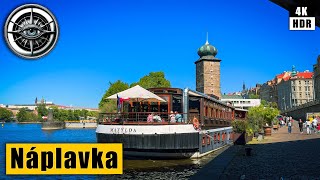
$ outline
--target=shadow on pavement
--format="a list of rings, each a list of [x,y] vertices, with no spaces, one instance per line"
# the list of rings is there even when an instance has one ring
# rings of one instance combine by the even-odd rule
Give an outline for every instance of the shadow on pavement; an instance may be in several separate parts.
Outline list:
[[[320,139],[316,138],[316,139],[296,140],[281,142],[258,144],[253,144],[242,146],[233,146],[221,154],[210,162],[204,167],[198,171],[199,172],[190,178],[193,179],[279,179],[302,179],[320,179],[320,173],[319,169],[320,165]],[[252,156],[246,156],[245,150],[246,146],[252,148]],[[297,133],[300,137],[307,136],[308,138],[309,135]]]

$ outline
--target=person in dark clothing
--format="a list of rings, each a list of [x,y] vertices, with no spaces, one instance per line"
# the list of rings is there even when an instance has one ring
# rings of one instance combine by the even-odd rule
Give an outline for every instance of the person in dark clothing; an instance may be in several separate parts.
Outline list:
[[[299,121],[298,125],[299,124],[300,133],[302,134],[303,132],[303,122],[300,118]]]

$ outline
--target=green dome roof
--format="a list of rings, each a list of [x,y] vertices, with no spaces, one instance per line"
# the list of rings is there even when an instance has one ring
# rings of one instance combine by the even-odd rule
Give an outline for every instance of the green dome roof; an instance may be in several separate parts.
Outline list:
[[[204,44],[206,45],[201,46],[198,50],[198,54],[200,57],[205,56],[216,56],[218,52],[218,50],[213,46],[208,43],[208,41]]]
[[[291,76],[293,77],[297,76],[297,73],[295,69],[295,68],[294,64],[292,67],[292,71]]]

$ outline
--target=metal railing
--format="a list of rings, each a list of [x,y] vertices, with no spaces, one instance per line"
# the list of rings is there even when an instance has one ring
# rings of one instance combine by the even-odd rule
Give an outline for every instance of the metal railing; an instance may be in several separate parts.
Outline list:
[[[185,119],[186,113],[179,113],[157,112],[124,112],[122,113],[100,113],[99,116],[98,123],[101,124],[147,124],[145,125],[152,124],[192,124],[192,119],[194,118],[193,116],[188,119]],[[195,118],[199,119],[199,115]]]
[[[200,154],[202,154],[218,148],[223,146],[229,144],[229,145],[233,143],[233,128],[231,127],[227,127],[223,128],[213,129],[200,131],[199,142],[199,150]]]

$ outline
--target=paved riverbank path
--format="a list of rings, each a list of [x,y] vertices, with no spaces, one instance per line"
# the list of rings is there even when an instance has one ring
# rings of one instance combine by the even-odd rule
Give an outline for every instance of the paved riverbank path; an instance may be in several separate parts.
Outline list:
[[[199,171],[192,179],[278,179],[320,179],[320,134],[307,135],[305,128],[303,134],[299,133],[298,123],[294,120],[292,133],[288,134],[287,126],[281,128],[270,136],[259,142],[255,139],[245,146],[233,146],[223,153],[212,161]],[[252,156],[245,156],[245,147],[252,147]],[[224,163],[220,165],[224,167],[219,166],[219,161]]]

